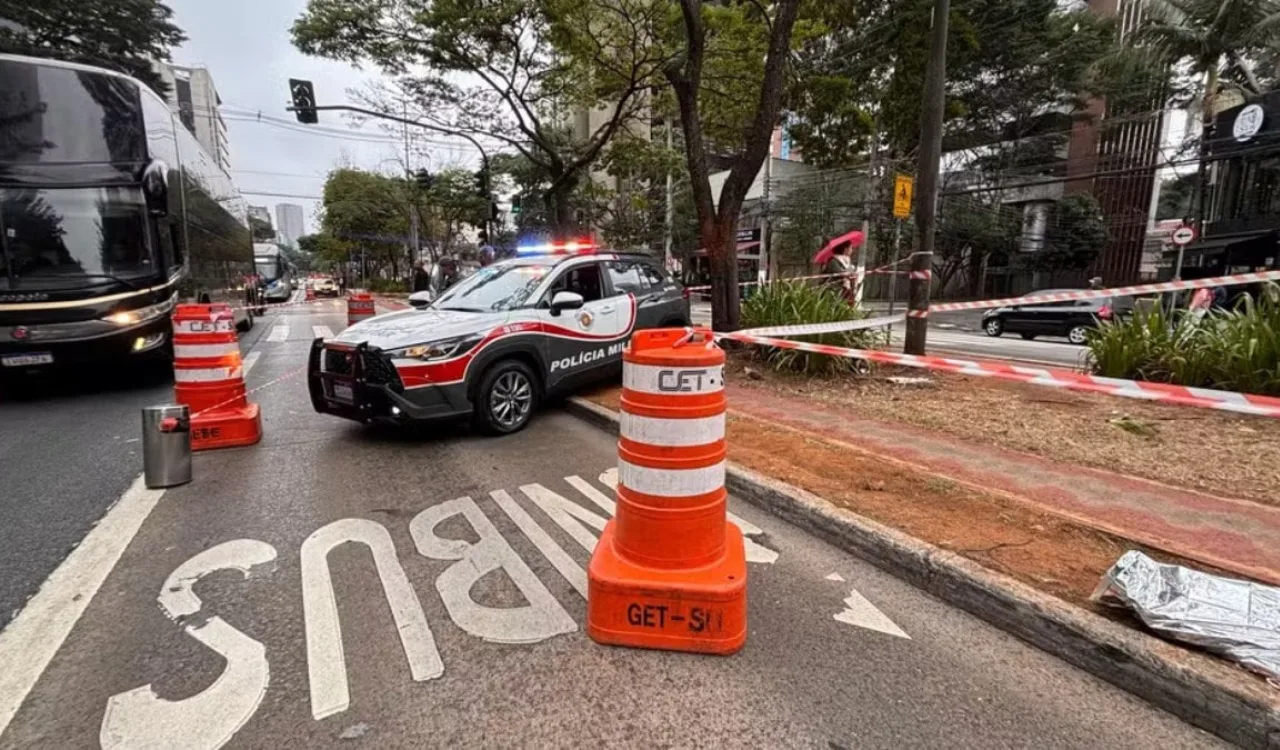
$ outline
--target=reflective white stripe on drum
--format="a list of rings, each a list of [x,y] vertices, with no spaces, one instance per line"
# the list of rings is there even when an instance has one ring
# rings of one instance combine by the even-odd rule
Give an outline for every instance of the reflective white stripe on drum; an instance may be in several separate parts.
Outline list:
[[[725,462],[698,469],[655,469],[634,465],[620,459],[618,466],[619,485],[640,493],[662,497],[685,497],[706,494],[724,487],[725,481]]]
[[[174,333],[213,333],[234,332],[234,321],[230,319],[220,319],[218,320],[183,320],[174,322]]]
[[[217,344],[174,344],[174,356],[179,359],[186,358],[204,358],[228,356],[234,354],[239,354],[239,346],[236,342]]]
[[[175,382],[183,383],[188,382],[208,382],[242,378],[242,369],[239,365],[235,367],[228,367],[193,369],[185,369],[175,368],[174,375]]]
[[[723,365],[700,367],[674,367],[634,364],[629,362],[624,364],[623,383],[624,387],[639,392],[654,394],[700,394],[721,392],[724,388]]]
[[[725,435],[725,413],[710,417],[687,419],[668,419],[647,417],[632,414],[622,411],[620,419],[620,437],[640,443],[662,447],[678,447],[704,445],[723,439]]]

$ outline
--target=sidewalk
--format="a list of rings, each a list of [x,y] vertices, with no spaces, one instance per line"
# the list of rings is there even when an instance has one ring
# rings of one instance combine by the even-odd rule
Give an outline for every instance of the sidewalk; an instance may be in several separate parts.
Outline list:
[[[847,411],[834,411],[802,398],[728,385],[730,414],[772,423],[807,434],[813,439],[842,444],[859,452],[985,491],[1002,494],[1057,516],[1211,566],[1280,586],[1280,508],[1177,488],[1148,480],[1051,460],[991,445],[975,443],[911,425],[858,418]]]

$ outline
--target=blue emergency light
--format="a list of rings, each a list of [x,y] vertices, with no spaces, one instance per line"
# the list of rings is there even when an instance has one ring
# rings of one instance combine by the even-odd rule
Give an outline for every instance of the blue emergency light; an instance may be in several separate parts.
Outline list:
[[[549,255],[569,255],[594,252],[596,247],[590,240],[553,243],[543,243],[518,245],[516,249],[517,256]]]

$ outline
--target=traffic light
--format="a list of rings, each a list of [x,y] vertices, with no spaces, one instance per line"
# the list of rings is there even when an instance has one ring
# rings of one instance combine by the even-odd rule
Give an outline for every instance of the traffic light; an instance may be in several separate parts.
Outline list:
[[[434,181],[434,176],[430,174],[426,169],[420,169],[415,174],[415,181],[418,187],[423,190],[429,190],[433,187]]]
[[[316,124],[318,120],[318,115],[315,109],[316,99],[312,82],[298,79],[288,79],[296,119],[301,123],[308,124]]]
[[[489,178],[488,173],[482,169],[475,173],[475,188],[478,196],[488,198],[490,193],[489,186]]]
[[[511,209],[511,213],[518,216],[521,212],[521,195],[514,195],[511,200],[512,207]]]

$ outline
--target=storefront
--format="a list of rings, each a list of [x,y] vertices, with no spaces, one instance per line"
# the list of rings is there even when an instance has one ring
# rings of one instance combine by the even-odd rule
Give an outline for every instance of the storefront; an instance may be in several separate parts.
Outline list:
[[[737,251],[738,279],[746,295],[754,288],[744,283],[759,281],[760,269],[764,267],[761,252],[761,228],[739,228],[737,236]],[[698,249],[690,260],[689,264],[685,267],[683,280],[686,285],[695,286],[710,285],[709,260],[705,249]]]

